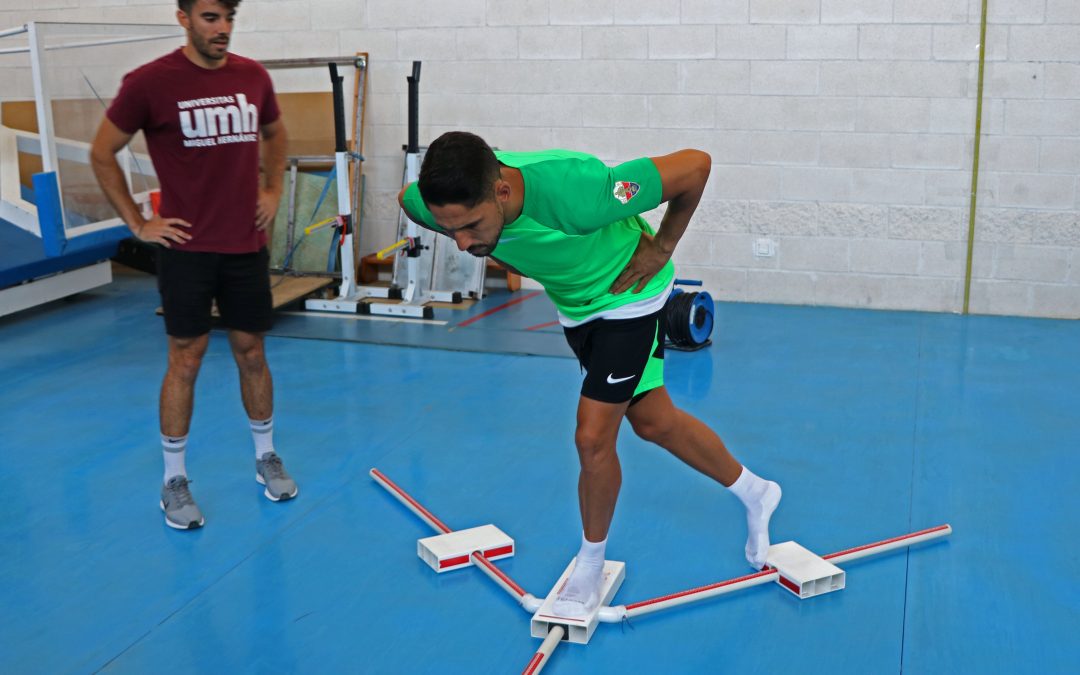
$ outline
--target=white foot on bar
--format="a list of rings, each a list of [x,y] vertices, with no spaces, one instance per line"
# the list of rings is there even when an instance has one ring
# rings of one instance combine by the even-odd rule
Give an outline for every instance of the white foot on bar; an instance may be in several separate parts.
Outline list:
[[[781,499],[782,491],[779,485],[772,481],[766,481],[766,487],[760,499],[747,505],[748,538],[745,548],[746,559],[754,570],[760,570],[765,566],[770,544],[769,537],[769,523],[771,516],[777,507]]]
[[[552,608],[558,615],[568,618],[584,618],[599,605],[599,593],[603,578],[603,561],[600,567],[587,566],[575,564],[574,568],[563,587],[559,591]]]

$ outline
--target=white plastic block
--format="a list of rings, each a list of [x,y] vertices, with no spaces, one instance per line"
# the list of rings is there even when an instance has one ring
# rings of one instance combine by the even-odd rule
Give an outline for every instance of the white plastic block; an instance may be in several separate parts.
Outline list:
[[[791,541],[770,546],[766,559],[767,563],[779,572],[777,582],[786,589],[803,599],[845,588],[846,575],[844,571],[796,543]]]
[[[565,630],[564,640],[574,643],[587,644],[596,628],[600,608],[609,605],[625,578],[625,563],[605,560],[599,605],[589,614],[581,619],[560,616],[555,613],[553,607],[558,592],[566,582],[573,568],[575,558],[570,563],[533,617],[530,624],[531,636],[539,638],[546,638],[550,629],[554,626],[563,626]]]
[[[479,552],[488,560],[496,560],[515,555],[514,541],[495,526],[489,524],[481,526],[420,539],[417,543],[418,556],[434,570],[439,573],[450,571],[473,565],[472,553]]]

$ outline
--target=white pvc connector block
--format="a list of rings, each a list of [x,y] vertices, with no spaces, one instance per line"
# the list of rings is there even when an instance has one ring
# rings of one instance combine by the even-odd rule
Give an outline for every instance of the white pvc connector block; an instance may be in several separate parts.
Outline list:
[[[793,541],[789,541],[770,546],[766,559],[766,563],[778,571],[777,583],[800,598],[803,599],[845,588],[846,576],[844,571]]]
[[[492,560],[513,556],[515,551],[513,539],[491,524],[467,529],[454,531],[418,540],[417,545],[418,556],[438,573],[459,569],[473,565],[472,553],[477,552],[487,559]]]
[[[562,617],[555,613],[553,606],[559,591],[565,584],[574,566],[576,557],[567,567],[531,620],[530,630],[533,637],[547,638],[552,627],[561,626],[566,630],[566,635],[563,639],[570,642],[581,644],[588,643],[599,622],[600,611],[610,604],[625,578],[625,563],[616,561],[605,561],[601,586],[601,597],[598,605],[584,618]]]

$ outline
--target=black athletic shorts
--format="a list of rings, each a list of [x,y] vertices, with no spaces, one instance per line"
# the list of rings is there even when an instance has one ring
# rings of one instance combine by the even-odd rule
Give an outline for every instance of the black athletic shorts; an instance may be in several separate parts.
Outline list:
[[[227,328],[255,333],[265,332],[271,328],[273,320],[272,298],[269,282],[269,256],[266,247],[255,253],[233,254],[182,251],[161,247],[158,256],[158,286],[161,296],[167,334],[174,337],[194,337],[206,334],[210,331],[212,303],[216,299],[222,324]]]
[[[651,390],[663,385],[664,332],[661,310],[649,315],[627,319],[596,319],[572,328],[564,328],[566,339],[586,373],[581,392],[584,397],[607,403],[635,402]]]

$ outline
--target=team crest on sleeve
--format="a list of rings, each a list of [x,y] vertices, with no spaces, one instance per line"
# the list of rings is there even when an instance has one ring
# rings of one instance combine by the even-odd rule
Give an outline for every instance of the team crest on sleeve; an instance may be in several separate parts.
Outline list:
[[[638,183],[627,181],[616,181],[614,186],[613,193],[614,197],[623,204],[627,203],[636,195],[640,188]]]

